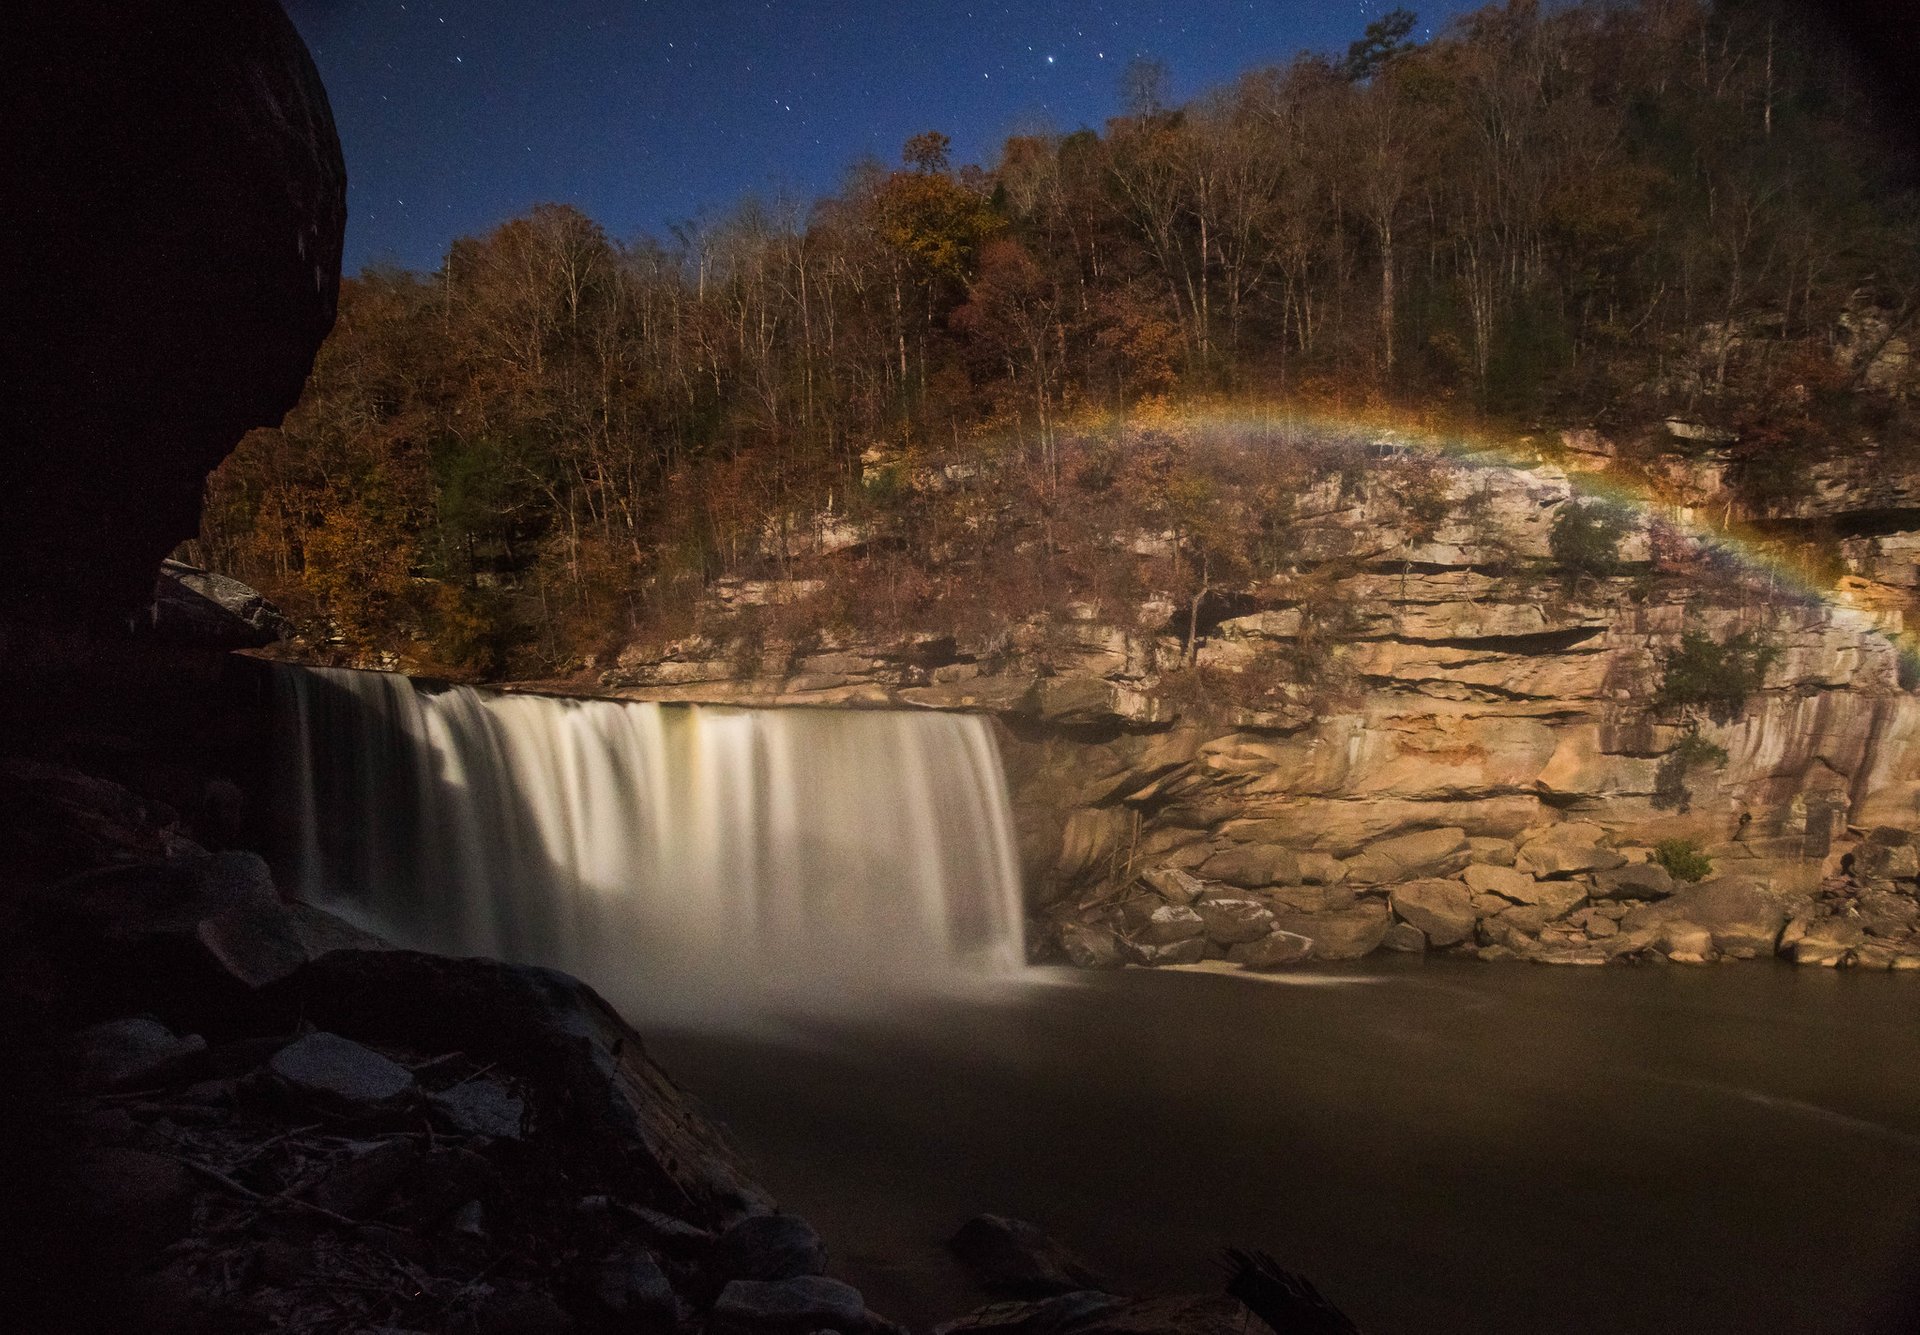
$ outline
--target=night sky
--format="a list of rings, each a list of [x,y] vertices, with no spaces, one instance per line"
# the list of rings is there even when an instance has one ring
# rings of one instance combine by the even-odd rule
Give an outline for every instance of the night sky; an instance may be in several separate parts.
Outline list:
[[[1008,133],[1099,127],[1120,108],[1119,77],[1135,55],[1164,61],[1177,100],[1307,49],[1339,52],[1392,3],[1357,0],[1035,0],[999,5],[887,0],[286,0],[327,82],[351,178],[346,264],[350,273],[373,261],[435,268],[452,237],[481,231],[543,200],[575,204],[624,239],[722,210],[749,193],[807,201],[835,189],[848,165],[865,155],[893,165],[906,136],[933,128],[952,135],[955,161],[990,162]],[[1425,33],[1477,4],[1434,0],[1416,7]]]

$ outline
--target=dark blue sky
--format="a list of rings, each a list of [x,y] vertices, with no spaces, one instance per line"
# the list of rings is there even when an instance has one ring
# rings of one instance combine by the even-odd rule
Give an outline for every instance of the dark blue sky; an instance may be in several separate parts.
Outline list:
[[[1136,54],[1164,60],[1179,99],[1305,49],[1341,52],[1392,0],[1031,0],[1010,4],[885,0],[285,0],[324,75],[344,144],[350,178],[347,271],[381,260],[434,268],[453,237],[481,231],[543,200],[576,204],[622,239],[721,209],[751,192],[810,200],[835,188],[847,166],[865,154],[893,164],[907,135],[933,128],[953,136],[955,161],[990,161],[1007,133],[1098,127],[1119,108],[1118,78]],[[1476,5],[1446,0],[1415,5],[1427,30]]]

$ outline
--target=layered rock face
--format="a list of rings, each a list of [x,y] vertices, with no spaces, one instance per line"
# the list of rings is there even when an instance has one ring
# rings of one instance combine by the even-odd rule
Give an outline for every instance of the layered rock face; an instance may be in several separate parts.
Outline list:
[[[274,1],[85,0],[70,4],[13,6],[0,22],[0,187],[10,202],[8,244],[0,264],[0,383],[0,454],[9,484],[0,491],[0,617],[47,623],[109,623],[148,602],[159,562],[173,546],[197,533],[203,479],[251,427],[277,423],[297,399],[317,349],[334,321],[345,210],[345,173],[327,99],[304,45]]]
[[[1572,570],[1553,536],[1568,508],[1593,505],[1564,466],[1465,460],[1449,474],[1446,518],[1418,527],[1395,497],[1406,461],[1384,451],[1359,486],[1329,475],[1296,502],[1294,570],[1235,595],[1244,612],[1205,624],[1185,673],[1184,620],[1164,601],[1119,624],[1090,610],[1065,629],[1024,627],[990,644],[928,634],[901,645],[826,644],[805,655],[765,650],[745,672],[728,646],[696,643],[616,667],[606,679],[623,694],[665,698],[979,709],[1000,716],[1039,947],[1085,964],[1238,961],[1253,968],[1394,949],[1445,948],[1589,963],[1653,952],[1684,959],[1773,953],[1784,926],[1850,913],[1861,896],[1912,897],[1913,879],[1897,855],[1849,878],[1864,847],[1895,847],[1920,818],[1920,709],[1894,641],[1907,611],[1901,600],[1799,593],[1751,556],[1688,533],[1677,510],[1614,511],[1606,560]],[[1920,964],[1906,917],[1886,916],[1872,948],[1823,960]],[[1754,889],[1776,908],[1725,928],[1736,885]],[[1169,688],[1194,678],[1227,687],[1198,702]],[[729,589],[734,599],[773,600],[792,593],[773,585]]]

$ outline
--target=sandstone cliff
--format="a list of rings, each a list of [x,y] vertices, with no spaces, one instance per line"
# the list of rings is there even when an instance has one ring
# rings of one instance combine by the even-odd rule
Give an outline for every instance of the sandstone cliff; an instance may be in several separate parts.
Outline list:
[[[604,687],[634,698],[970,709],[997,715],[1013,787],[1037,946],[1087,963],[1350,957],[1378,947],[1446,947],[1586,962],[1656,953],[1679,959],[1772,952],[1781,939],[1807,961],[1917,966],[1910,832],[1920,821],[1920,701],[1900,639],[1920,575],[1920,521],[1901,475],[1867,458],[1822,477],[1817,531],[1789,514],[1767,533],[1708,531],[1697,520],[1727,499],[1711,469],[1652,488],[1658,466],[1639,465],[1627,489],[1613,447],[1590,432],[1528,459],[1455,452],[1442,465],[1390,438],[1373,442],[1360,477],[1328,469],[1293,499],[1287,567],[1214,597],[1204,618],[1162,596],[1124,607],[1082,604],[984,636],[938,626],[881,644],[845,632],[747,645],[718,636],[627,655],[603,676]],[[734,607],[803,602],[834,578],[828,563],[803,580],[721,585],[715,598]],[[1852,572],[1823,594],[1783,570],[1807,567],[1809,532]],[[1860,915],[1856,892],[1883,897],[1880,926],[1836,949]],[[1773,924],[1769,940],[1720,927],[1753,912]],[[1580,548],[1570,515],[1601,534],[1598,553]],[[1172,535],[1133,535],[1144,562]],[[1290,951],[1265,940],[1276,929],[1314,942]],[[1733,885],[1757,889],[1763,907],[1727,899]],[[841,524],[827,550],[864,540]],[[1422,487],[1441,503],[1409,504]]]

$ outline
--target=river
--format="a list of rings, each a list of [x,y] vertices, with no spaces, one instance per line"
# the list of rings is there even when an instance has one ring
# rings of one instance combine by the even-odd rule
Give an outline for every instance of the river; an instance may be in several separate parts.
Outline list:
[[[762,1181],[834,1243],[838,1270],[878,1309],[921,1328],[981,1300],[940,1244],[967,1217],[985,1210],[1032,1219],[1132,1292],[1212,1289],[1223,1244],[1260,1247],[1313,1278],[1372,1335],[1433,1331],[1852,1332],[1902,1328],[1892,1313],[1920,1268],[1920,979],[1766,965],[1584,969],[1392,960],[1272,981],[1167,970],[1090,975],[1035,970],[1035,983],[997,1004],[923,1004],[877,1025],[807,1024],[771,1038],[668,1031],[653,1038],[655,1054],[731,1131]]]

